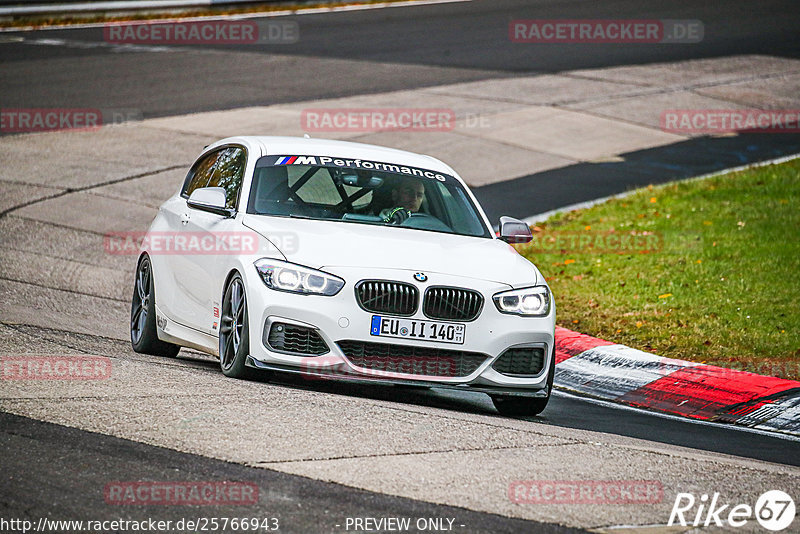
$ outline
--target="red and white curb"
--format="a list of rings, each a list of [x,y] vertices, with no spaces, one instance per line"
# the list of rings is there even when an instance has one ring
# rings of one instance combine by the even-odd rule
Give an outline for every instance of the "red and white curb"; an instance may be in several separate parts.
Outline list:
[[[556,326],[556,370],[554,379],[556,387],[583,395],[699,420],[733,424],[763,430],[800,436],[800,382],[741,371],[663,357],[568,330]]]

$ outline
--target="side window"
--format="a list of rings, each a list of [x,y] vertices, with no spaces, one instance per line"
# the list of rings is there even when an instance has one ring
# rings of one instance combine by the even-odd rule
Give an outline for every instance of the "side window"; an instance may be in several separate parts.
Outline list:
[[[206,187],[212,175],[215,164],[221,151],[216,151],[206,156],[194,165],[187,176],[182,194],[187,197],[197,188]]]
[[[226,191],[226,207],[235,209],[238,199],[242,184],[246,162],[246,155],[244,149],[237,147],[231,147],[219,152],[219,156],[216,161],[214,172],[207,184],[208,187],[223,187]]]

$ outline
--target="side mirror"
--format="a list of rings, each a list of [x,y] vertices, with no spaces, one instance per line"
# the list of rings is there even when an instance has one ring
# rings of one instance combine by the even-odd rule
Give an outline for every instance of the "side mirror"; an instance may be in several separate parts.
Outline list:
[[[508,243],[528,243],[533,239],[530,227],[525,223],[517,219],[503,215],[500,219],[499,238]]]
[[[192,192],[186,203],[189,207],[213,213],[227,217],[232,217],[234,210],[226,207],[226,192],[224,188],[220,187],[206,187],[196,189]]]

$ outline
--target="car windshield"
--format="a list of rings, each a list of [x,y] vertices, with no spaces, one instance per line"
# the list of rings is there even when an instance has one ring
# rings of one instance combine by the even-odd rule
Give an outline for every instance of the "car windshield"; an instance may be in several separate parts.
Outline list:
[[[492,237],[462,184],[452,176],[424,169],[360,160],[352,160],[320,156],[264,156],[257,161],[248,202],[247,212],[252,214],[339,221],[351,223],[384,225],[478,237]]]

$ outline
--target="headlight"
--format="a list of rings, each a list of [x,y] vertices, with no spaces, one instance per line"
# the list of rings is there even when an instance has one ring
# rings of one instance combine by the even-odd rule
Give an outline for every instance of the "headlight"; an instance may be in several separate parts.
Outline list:
[[[268,287],[274,290],[305,294],[332,296],[339,292],[346,282],[340,278],[324,272],[291,263],[266,258],[255,261],[255,266],[263,281]]]
[[[550,308],[550,294],[547,286],[538,286],[504,292],[494,295],[493,299],[496,306],[500,312],[525,316],[544,316],[548,315]]]

